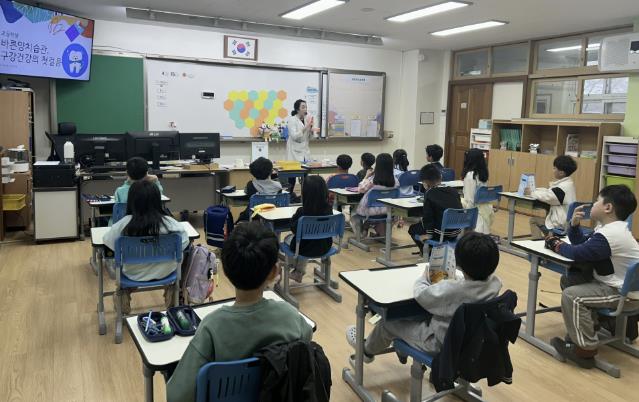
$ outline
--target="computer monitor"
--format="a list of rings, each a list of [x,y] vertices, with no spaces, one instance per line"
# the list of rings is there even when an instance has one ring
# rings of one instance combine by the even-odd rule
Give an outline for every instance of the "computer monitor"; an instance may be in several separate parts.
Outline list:
[[[177,131],[145,131],[141,132],[127,132],[127,154],[128,158],[136,156],[144,157],[148,161],[152,161],[153,169],[159,169],[159,160],[169,160],[178,159],[179,151],[179,139]]]
[[[196,159],[208,164],[211,160],[211,159],[220,157],[220,133],[180,133],[180,155],[181,159]]]
[[[126,161],[126,139],[123,133],[117,134],[77,134],[59,139],[62,144],[68,140],[72,141],[74,145],[75,160],[84,168],[90,168],[96,166],[103,166],[108,162],[119,162]]]

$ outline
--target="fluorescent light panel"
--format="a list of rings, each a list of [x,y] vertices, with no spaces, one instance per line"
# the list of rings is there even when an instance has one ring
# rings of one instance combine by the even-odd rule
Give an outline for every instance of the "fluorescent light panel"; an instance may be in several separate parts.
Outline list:
[[[468,2],[452,1],[441,3],[429,6],[394,16],[386,18],[386,20],[394,22],[405,22],[424,17],[448,11],[468,6],[472,4]]]
[[[580,45],[574,45],[576,46],[571,46],[555,48],[548,49],[545,51],[552,52],[559,52],[575,50],[579,50],[583,47]],[[586,49],[588,50],[592,50],[599,49],[600,47],[600,43],[593,43],[588,45]]]
[[[493,20],[469,25],[452,28],[434,32],[431,33],[431,35],[438,36],[448,36],[468,32],[483,29],[500,26],[507,24],[507,22]]]
[[[310,16],[327,10],[332,8],[346,3],[346,0],[319,0],[290,11],[280,16],[284,18],[296,20],[300,20],[306,18]]]

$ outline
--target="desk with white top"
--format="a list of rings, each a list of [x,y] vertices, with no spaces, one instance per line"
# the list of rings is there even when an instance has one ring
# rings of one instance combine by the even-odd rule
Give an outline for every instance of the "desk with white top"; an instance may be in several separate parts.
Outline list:
[[[153,401],[153,377],[156,372],[166,370],[179,361],[187,348],[193,336],[180,336],[176,335],[167,341],[157,342],[148,342],[137,325],[137,315],[126,317],[125,323],[142,359],[144,380],[145,380],[145,401],[149,402]],[[209,314],[223,306],[231,306],[234,302],[234,298],[231,298],[200,305],[193,308],[198,317],[202,320]],[[262,297],[269,299],[283,301],[274,291],[265,291]],[[300,312],[315,332],[316,327],[316,323]]]
[[[218,189],[216,190],[217,194],[221,197],[221,203],[229,207],[240,207],[249,205],[249,197],[246,193],[244,189],[234,191],[229,193],[225,193]]]
[[[420,316],[427,314],[414,299],[413,290],[415,281],[424,273],[427,264],[423,263],[404,267],[367,269],[341,272],[338,276],[358,293],[358,303],[356,309],[356,344],[355,357],[353,365],[354,369],[344,368],[342,372],[342,378],[354,391],[362,401],[373,402],[377,400],[363,387],[364,369],[363,357],[364,349],[364,342],[365,318],[368,311],[372,311],[381,315],[386,320],[390,320]]]
[[[376,261],[388,267],[396,266],[392,261],[391,254],[391,249],[398,249],[415,247],[415,244],[399,246],[392,246],[392,227],[393,211],[395,216],[406,217],[422,217],[423,201],[418,201],[418,197],[410,197],[408,198],[390,198],[380,199],[379,201],[387,206],[387,213],[385,235],[385,245],[383,250],[384,256],[376,258]]]
[[[93,252],[92,251],[93,258],[98,259],[95,263],[91,262],[92,267],[97,268],[98,284],[98,303],[97,307],[99,330],[99,334],[102,335],[106,334],[106,323],[104,311],[104,297],[114,294],[112,291],[104,292],[104,262],[103,264],[106,245],[105,247],[103,239],[104,236],[112,227],[95,227],[91,229],[91,240]],[[199,238],[200,236],[199,232],[188,222],[179,222],[183,227],[189,238],[192,241]]]

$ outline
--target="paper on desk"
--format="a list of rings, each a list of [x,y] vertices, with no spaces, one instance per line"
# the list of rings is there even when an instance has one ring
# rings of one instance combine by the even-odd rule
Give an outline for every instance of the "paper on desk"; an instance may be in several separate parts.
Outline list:
[[[52,166],[59,165],[60,163],[60,161],[38,161],[34,163],[34,166]]]

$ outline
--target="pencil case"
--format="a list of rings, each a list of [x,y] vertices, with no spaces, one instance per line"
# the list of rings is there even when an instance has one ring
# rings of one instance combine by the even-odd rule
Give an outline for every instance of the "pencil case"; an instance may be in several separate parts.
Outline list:
[[[161,312],[151,312],[151,314],[147,313],[139,314],[137,317],[138,328],[148,342],[161,342],[172,338],[175,334],[175,328],[167,315]],[[147,327],[147,320],[150,318],[151,321]]]
[[[201,321],[200,319],[192,308],[188,306],[178,306],[176,307],[172,307],[167,310],[167,314],[178,336],[190,336],[194,335]]]

